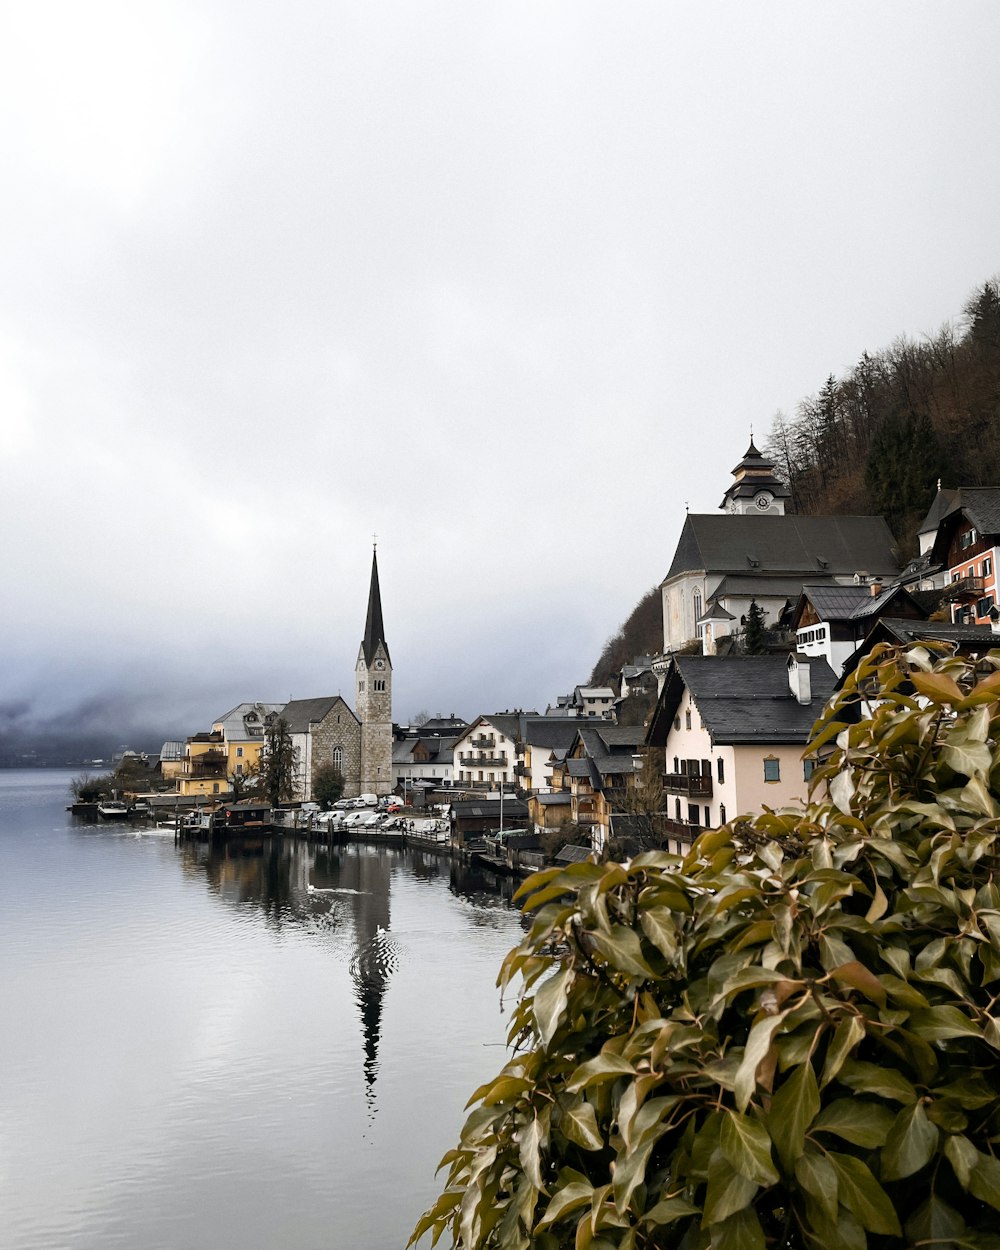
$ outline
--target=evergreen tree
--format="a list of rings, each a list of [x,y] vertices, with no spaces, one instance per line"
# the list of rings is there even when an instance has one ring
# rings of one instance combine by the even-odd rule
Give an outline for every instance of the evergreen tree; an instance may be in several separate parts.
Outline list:
[[[747,613],[743,634],[743,649],[745,654],[752,655],[764,654],[766,650],[766,639],[765,614],[754,598],[751,603]]]
[[[293,744],[287,720],[283,717],[277,717],[266,726],[264,744],[255,769],[258,792],[273,806],[290,800],[293,795],[298,759],[298,750]]]

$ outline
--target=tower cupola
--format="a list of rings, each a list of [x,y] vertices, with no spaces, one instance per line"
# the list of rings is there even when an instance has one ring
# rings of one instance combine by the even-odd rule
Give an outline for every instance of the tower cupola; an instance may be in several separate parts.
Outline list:
[[[785,515],[785,501],[790,498],[790,491],[775,475],[775,465],[758,451],[752,439],[742,459],[732,471],[734,480],[725,493],[720,508],[734,514]]]

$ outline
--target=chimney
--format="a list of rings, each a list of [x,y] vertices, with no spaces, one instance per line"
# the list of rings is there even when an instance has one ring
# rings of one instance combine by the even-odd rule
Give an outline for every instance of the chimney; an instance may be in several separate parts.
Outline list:
[[[807,705],[811,703],[811,673],[809,664],[805,657],[800,657],[795,653],[790,653],[787,664],[790,693],[796,698],[798,704]]]
[[[877,578],[873,578],[870,584],[870,593],[872,598],[874,598],[881,594],[883,588],[881,580]]]

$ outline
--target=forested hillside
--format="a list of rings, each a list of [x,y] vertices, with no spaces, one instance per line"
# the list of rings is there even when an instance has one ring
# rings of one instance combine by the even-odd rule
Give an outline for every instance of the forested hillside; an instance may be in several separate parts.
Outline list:
[[[885,515],[905,558],[915,554],[916,531],[933,498],[938,477],[947,487],[1000,484],[1000,276],[987,281],[969,298],[957,322],[947,324],[935,336],[916,341],[902,337],[875,355],[867,353],[840,379],[831,374],[818,392],[800,403],[794,416],[777,414],[765,450],[792,492],[790,511],[808,514]],[[663,645],[659,589],[655,586],[640,600],[628,618],[608,640],[591,674],[591,682],[606,682],[637,654],[658,652]]]
[[[807,514],[884,514],[906,556],[914,554],[916,529],[931,502],[938,477],[948,486],[1000,484],[1000,277],[988,281],[970,297],[957,324],[949,322],[937,335],[918,341],[902,338],[874,355],[866,353],[841,379],[830,375],[817,394],[802,401],[793,419],[780,414],[774,420],[766,449],[792,493],[792,509]]]

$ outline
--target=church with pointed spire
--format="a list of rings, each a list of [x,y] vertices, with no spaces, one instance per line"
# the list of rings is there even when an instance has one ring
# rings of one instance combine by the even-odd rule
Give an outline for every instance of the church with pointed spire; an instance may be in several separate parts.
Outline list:
[[[392,665],[385,637],[376,551],[373,555],[366,622],[355,671],[355,709],[340,695],[292,700],[282,709],[296,753],[297,767],[293,798],[304,801],[313,799],[316,775],[331,764],[344,777],[344,798],[354,798],[362,794],[387,795],[392,789]]]
[[[360,756],[360,792],[384,795],[391,791],[392,777],[392,667],[384,631],[377,562],[377,552],[374,548],[365,632],[359,651],[356,667],[356,710],[361,729]]]

